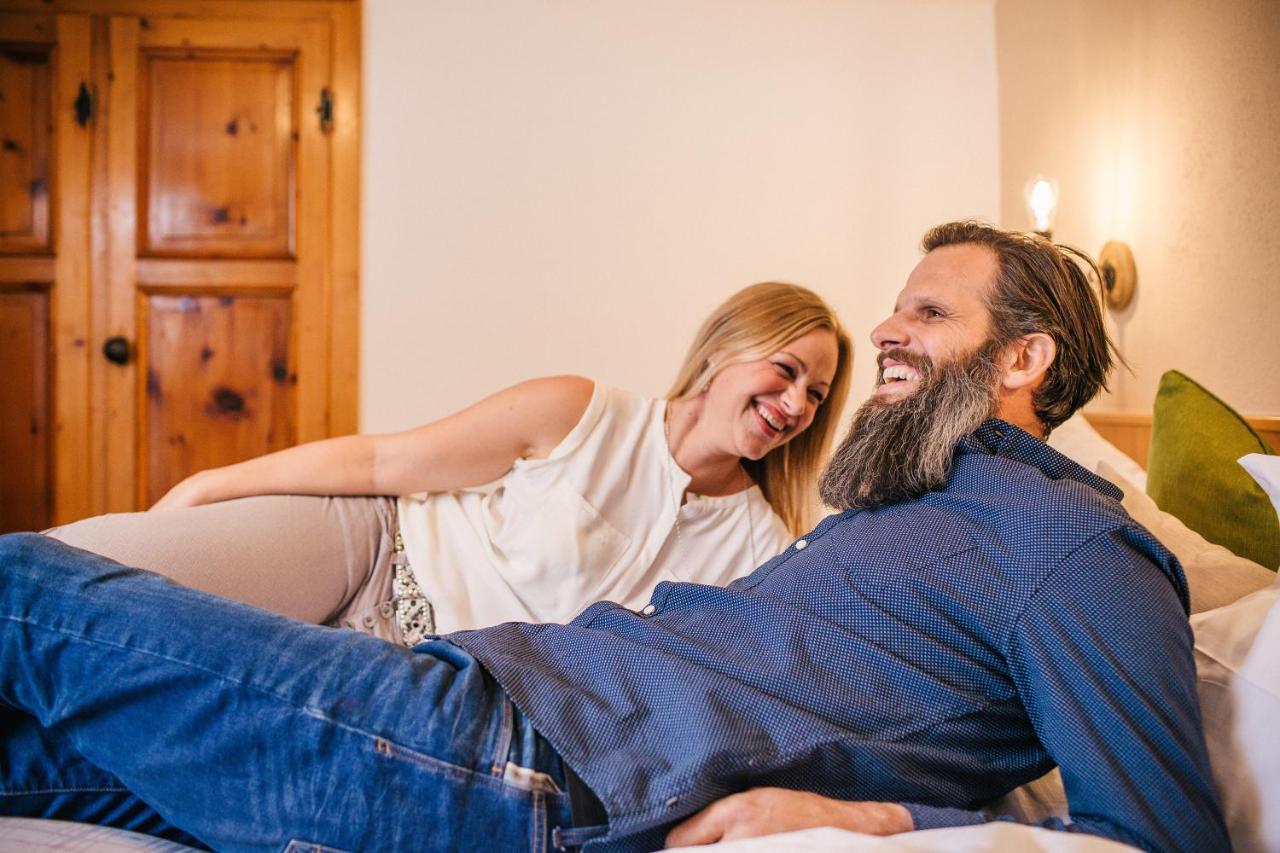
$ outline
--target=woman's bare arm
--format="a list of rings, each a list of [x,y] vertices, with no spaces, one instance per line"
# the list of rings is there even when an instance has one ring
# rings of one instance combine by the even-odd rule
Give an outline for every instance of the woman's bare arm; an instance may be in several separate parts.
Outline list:
[[[262,494],[362,495],[373,494],[397,495],[426,491],[444,491],[490,482],[508,471],[518,458],[544,458],[578,422],[590,401],[594,383],[582,377],[560,376],[526,381],[503,390],[453,415],[404,432],[385,435],[356,435],[312,442],[227,466],[199,472],[178,484],[157,502],[152,509],[170,509]]]

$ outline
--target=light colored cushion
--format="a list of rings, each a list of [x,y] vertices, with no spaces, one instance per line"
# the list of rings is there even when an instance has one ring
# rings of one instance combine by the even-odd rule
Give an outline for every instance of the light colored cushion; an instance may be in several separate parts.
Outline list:
[[[828,827],[815,828],[767,836],[722,842],[712,846],[672,848],[672,853],[833,853],[1130,853],[1137,849],[1102,837],[1081,833],[1069,833],[1002,822],[916,831],[881,837]]]
[[[1244,853],[1280,850],[1280,723],[1280,582],[1228,606],[1193,616],[1199,695],[1207,745],[1234,850]]]
[[[1059,769],[1055,768],[1048,773],[1011,791],[982,810],[992,817],[1008,816],[1025,823],[1037,823],[1050,817],[1056,817],[1065,820],[1069,817],[1068,803]]]
[[[1190,591],[1192,612],[1197,613],[1230,604],[1250,593],[1268,586],[1276,580],[1276,572],[1235,554],[1226,548],[1208,541],[1171,514],[1160,510],[1151,498],[1105,463],[1098,464],[1097,473],[1121,488],[1124,492],[1123,505],[1130,515],[1176,555],[1183,567]]]
[[[1247,454],[1238,460],[1239,464],[1244,467],[1268,496],[1280,517],[1280,456],[1257,454]]]
[[[1155,401],[1148,466],[1147,491],[1161,509],[1171,513],[1206,538],[1256,562],[1272,568],[1280,566],[1280,521],[1266,494],[1236,462],[1245,453],[1272,454],[1268,445],[1236,411],[1186,375],[1170,370],[1162,377]]]
[[[1076,462],[1089,471],[1095,471],[1100,462],[1106,462],[1126,479],[1146,490],[1147,473],[1132,459],[1107,440],[1088,422],[1083,413],[1078,411],[1073,416],[1053,430],[1047,441],[1051,447]]]
[[[68,853],[190,853],[193,848],[156,838],[123,830],[67,821],[4,817],[0,819],[0,853],[42,853],[46,851],[64,851]]]

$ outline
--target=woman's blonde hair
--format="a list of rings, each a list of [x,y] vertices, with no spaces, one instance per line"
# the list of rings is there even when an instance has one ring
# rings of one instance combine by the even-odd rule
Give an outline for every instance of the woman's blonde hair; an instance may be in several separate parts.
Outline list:
[[[836,337],[838,360],[829,391],[807,430],[757,461],[744,459],[743,465],[761,489],[765,498],[794,535],[802,535],[812,523],[816,503],[814,487],[848,391],[852,344],[834,312],[816,293],[795,284],[767,282],[751,285],[735,293],[713,311],[699,329],[666,399],[671,400],[689,399],[703,392],[718,372],[728,365],[767,357],[795,339],[821,327],[830,330]]]

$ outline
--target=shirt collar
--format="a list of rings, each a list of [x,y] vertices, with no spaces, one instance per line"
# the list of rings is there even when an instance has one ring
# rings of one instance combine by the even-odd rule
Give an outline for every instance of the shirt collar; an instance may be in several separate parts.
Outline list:
[[[1003,420],[993,418],[983,423],[972,433],[961,438],[957,445],[957,454],[976,453],[1005,457],[1036,467],[1052,480],[1072,480],[1088,486],[1106,496],[1118,501],[1124,497],[1119,487],[1081,466],[1051,447],[1046,442]]]

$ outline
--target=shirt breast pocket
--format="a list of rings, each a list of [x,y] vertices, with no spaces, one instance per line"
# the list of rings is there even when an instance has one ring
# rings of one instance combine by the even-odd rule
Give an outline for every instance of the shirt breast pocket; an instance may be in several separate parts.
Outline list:
[[[624,560],[631,546],[631,539],[607,520],[575,490],[561,483],[534,489],[523,483],[512,483],[491,496],[487,524],[494,565],[534,614],[544,620],[566,620],[595,599],[596,590],[608,587],[614,575],[626,568]]]

